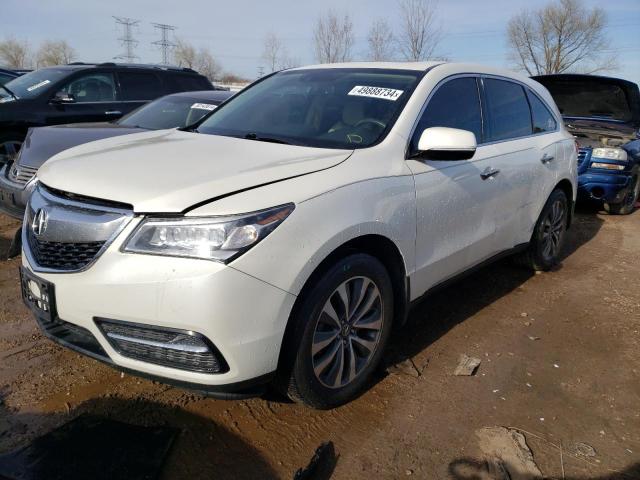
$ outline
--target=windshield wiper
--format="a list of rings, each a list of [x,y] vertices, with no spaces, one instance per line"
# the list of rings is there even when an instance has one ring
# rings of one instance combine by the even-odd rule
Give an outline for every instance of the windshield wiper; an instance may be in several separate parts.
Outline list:
[[[290,145],[290,142],[278,138],[266,137],[259,136],[255,133],[247,133],[244,137],[245,139],[265,142],[282,144],[289,145]]]

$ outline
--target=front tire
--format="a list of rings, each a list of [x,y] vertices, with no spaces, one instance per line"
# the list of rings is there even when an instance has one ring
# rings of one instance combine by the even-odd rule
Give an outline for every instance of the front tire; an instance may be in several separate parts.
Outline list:
[[[289,348],[295,349],[295,358],[286,389],[286,394],[293,400],[318,409],[334,408],[356,398],[366,387],[371,375],[379,364],[391,330],[393,318],[393,295],[390,277],[382,263],[372,256],[364,254],[354,254],[336,262],[303,296],[301,305],[291,319],[296,327],[294,339]]]
[[[636,202],[640,199],[640,167],[636,166],[632,171],[632,180],[630,185],[622,202],[617,204],[604,203],[604,207],[607,212],[612,215],[626,215],[630,214],[634,211]]]
[[[568,199],[562,190],[558,189],[552,192],[541,212],[540,216],[536,223],[531,240],[526,250],[515,258],[518,265],[538,271],[549,271],[558,263],[563,246],[568,223],[569,207]]]

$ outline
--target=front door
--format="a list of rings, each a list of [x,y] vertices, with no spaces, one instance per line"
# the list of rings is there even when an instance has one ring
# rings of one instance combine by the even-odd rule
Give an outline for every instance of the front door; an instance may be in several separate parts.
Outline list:
[[[71,102],[57,103],[51,100],[46,124],[58,124],[111,121],[120,118],[123,114],[120,102],[118,100],[115,79],[113,73],[107,72],[96,72],[92,73],[83,73],[73,78],[57,92],[65,95],[73,100]]]
[[[495,254],[499,248],[494,241],[496,229],[495,212],[499,205],[501,190],[501,174],[486,175],[496,170],[490,149],[480,146],[471,160],[443,161],[412,159],[406,161],[414,175],[416,190],[417,225],[416,238],[416,268],[412,283],[412,298],[417,297],[436,284],[457,274]],[[427,128],[438,126],[456,128],[471,131],[476,135],[477,142],[481,144],[483,136],[481,108],[477,78],[473,76],[463,76],[451,79],[440,85],[429,100],[412,137],[409,152],[410,158],[416,150],[420,135]]]

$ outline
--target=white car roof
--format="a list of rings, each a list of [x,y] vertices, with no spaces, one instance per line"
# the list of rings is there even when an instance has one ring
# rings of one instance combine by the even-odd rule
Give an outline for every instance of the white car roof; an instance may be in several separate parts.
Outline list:
[[[444,78],[453,75],[466,73],[492,75],[514,79],[528,86],[542,96],[549,105],[554,107],[560,119],[560,114],[551,96],[543,85],[525,75],[511,70],[473,63],[434,61],[429,62],[349,62],[311,65],[290,69],[297,70],[350,68],[375,69],[394,69],[399,70],[422,71],[437,67],[433,72]]]
[[[356,62],[334,63],[311,65],[294,68],[292,70],[320,69],[339,68],[361,68],[365,69],[370,68],[391,69],[408,70],[423,71],[435,66],[444,63],[442,62],[433,61],[431,62]]]

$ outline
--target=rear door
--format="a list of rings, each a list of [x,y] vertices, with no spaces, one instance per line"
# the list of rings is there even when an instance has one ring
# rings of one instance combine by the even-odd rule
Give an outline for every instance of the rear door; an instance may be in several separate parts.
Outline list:
[[[485,118],[485,143],[484,148],[488,155],[492,157],[494,166],[500,170],[501,184],[500,204],[496,207],[494,220],[496,225],[495,243],[503,250],[515,247],[522,235],[522,229],[529,229],[530,223],[529,215],[530,203],[533,197],[541,195],[542,183],[545,177],[540,170],[541,147],[532,137],[533,131],[531,113],[525,87],[521,84],[506,78],[483,76],[482,81]],[[555,156],[555,146],[551,146],[550,156]]]
[[[450,78],[441,83],[431,95],[417,124],[410,143],[407,163],[414,175],[416,190],[417,225],[416,240],[416,272],[411,281],[419,295],[436,284],[461,272],[493,255],[497,249],[494,239],[496,229],[495,212],[499,205],[501,193],[501,175],[486,177],[485,172],[494,168],[493,150],[480,146],[471,160],[442,161],[411,159],[412,154],[416,152],[419,137],[426,128],[439,126],[457,128],[474,132],[479,145],[483,139],[483,126],[478,80],[474,75],[463,75]]]
[[[162,83],[159,77],[156,73],[148,71],[122,70],[117,73],[120,90],[120,102],[119,109],[124,115],[152,100],[154,100],[162,96],[166,93]]]
[[[117,88],[113,72],[107,71],[94,71],[77,73],[72,77],[55,92],[50,99],[47,107],[46,120],[46,125],[73,123],[110,121],[119,118],[118,109]],[[74,101],[70,103],[57,103],[53,100],[56,93],[63,93],[73,97]]]

